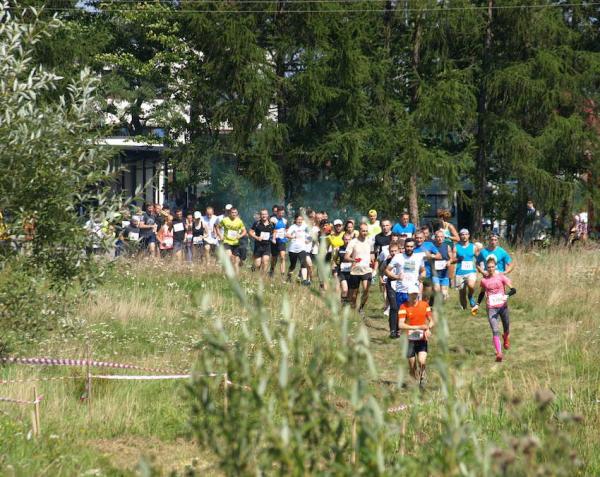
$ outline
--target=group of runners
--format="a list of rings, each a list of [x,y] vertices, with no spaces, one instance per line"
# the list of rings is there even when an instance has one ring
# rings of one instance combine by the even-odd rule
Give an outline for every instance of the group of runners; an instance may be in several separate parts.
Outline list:
[[[389,219],[378,220],[377,211],[371,209],[363,220],[337,218],[331,222],[326,212],[307,209],[288,220],[286,207],[280,206],[260,210],[249,228],[243,222],[236,207],[227,204],[223,215],[216,215],[213,208],[184,214],[179,208],[173,212],[154,204],[128,218],[124,216],[118,232],[117,253],[145,250],[149,256],[172,256],[181,261],[212,261],[218,246],[222,248],[237,271],[247,259],[251,239],[253,243],[251,270],[287,282],[298,280],[309,287],[316,279],[323,288],[327,282],[315,265],[320,254],[339,291],[341,300],[363,316],[372,286],[377,284],[383,295],[391,339],[396,339],[404,332],[408,337],[408,357],[411,372],[419,381],[423,380],[429,340],[435,320],[432,308],[436,299],[447,300],[451,288],[458,289],[460,306],[475,316],[484,297],[497,361],[503,361],[503,350],[510,347],[510,330],[508,296],[515,293],[508,275],[515,265],[511,257],[499,244],[499,237],[492,234],[487,244],[473,243],[467,229],[457,230],[449,220],[452,214],[446,209],[438,209],[436,221],[418,228],[410,220],[409,214],[403,213],[394,225]],[[482,276],[479,285],[480,293],[476,296],[478,275]]]

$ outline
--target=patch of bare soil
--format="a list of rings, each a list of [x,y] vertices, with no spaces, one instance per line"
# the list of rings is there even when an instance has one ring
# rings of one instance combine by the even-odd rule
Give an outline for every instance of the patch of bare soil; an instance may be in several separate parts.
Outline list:
[[[179,439],[174,442],[164,442],[156,438],[145,438],[134,436],[124,438],[108,439],[99,439],[88,441],[90,445],[98,450],[117,468],[132,471],[137,470],[142,458],[151,464],[154,471],[161,475],[168,475],[173,471],[182,476],[187,467],[192,467],[199,475],[214,476],[219,475],[206,453],[202,452],[194,442]]]

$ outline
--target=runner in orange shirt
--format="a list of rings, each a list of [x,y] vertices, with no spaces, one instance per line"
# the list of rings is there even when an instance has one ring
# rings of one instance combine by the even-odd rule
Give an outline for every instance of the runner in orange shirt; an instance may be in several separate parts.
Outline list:
[[[425,383],[425,375],[426,361],[428,349],[428,340],[431,336],[431,330],[434,325],[434,320],[430,306],[427,302],[418,299],[420,289],[416,286],[411,286],[408,291],[409,300],[400,306],[398,314],[398,330],[406,330],[408,339],[407,359],[408,358],[410,374],[419,381],[419,385],[423,387]],[[417,361],[419,369],[417,371]]]

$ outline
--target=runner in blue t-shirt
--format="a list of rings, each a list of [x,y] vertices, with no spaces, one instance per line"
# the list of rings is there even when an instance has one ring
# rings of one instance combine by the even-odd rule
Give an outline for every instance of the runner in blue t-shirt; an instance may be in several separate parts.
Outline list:
[[[400,222],[395,224],[392,229],[392,233],[400,236],[404,236],[407,238],[413,237],[415,235],[416,229],[415,225],[409,222],[409,213],[403,213],[400,218]]]
[[[278,259],[280,264],[280,272],[282,281],[286,281],[286,247],[288,240],[286,236],[287,222],[285,215],[285,206],[277,206],[276,213],[270,220],[273,225],[273,230],[271,242],[271,255],[272,257],[270,271],[270,276],[273,276]]]
[[[434,235],[434,240],[433,245],[438,249],[442,259],[433,261],[432,278],[434,291],[437,293],[441,293],[445,302],[448,298],[448,292],[450,284],[449,265],[454,262],[455,253],[453,247],[447,243],[446,244],[444,230],[440,229]]]
[[[499,237],[494,234],[490,237],[488,246],[480,251],[479,255],[477,257],[477,268],[486,278],[488,273],[486,269],[486,264],[489,257],[493,255],[496,259],[496,270],[501,273],[508,274],[514,269],[514,263],[508,252],[498,245],[499,241]]]
[[[459,300],[462,308],[467,309],[467,296],[470,307],[474,307],[476,303],[474,295],[477,278],[475,259],[478,252],[474,244],[470,242],[470,232],[465,227],[458,232],[460,240],[455,246],[456,255],[455,262],[457,263],[455,276],[456,286],[459,290]]]
[[[434,260],[441,260],[442,258],[440,253],[436,246],[431,241],[425,241],[425,237],[423,231],[417,231],[414,236],[416,246],[414,252],[416,254],[422,254],[425,265],[425,270],[426,274],[423,283],[423,299],[427,301],[432,305],[433,303],[433,293],[432,271],[431,262]]]

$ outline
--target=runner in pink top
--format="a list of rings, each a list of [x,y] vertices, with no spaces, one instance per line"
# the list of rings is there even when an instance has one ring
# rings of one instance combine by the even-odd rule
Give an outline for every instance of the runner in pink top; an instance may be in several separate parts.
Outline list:
[[[486,297],[488,319],[493,335],[493,343],[496,353],[496,361],[501,362],[503,358],[500,341],[499,321],[502,321],[503,335],[503,340],[504,350],[510,347],[509,331],[510,333],[509,311],[507,302],[508,296],[516,294],[516,289],[512,287],[511,280],[503,274],[496,271],[496,262],[495,257],[491,256],[486,262],[486,268],[489,275],[482,279],[480,286],[481,290],[478,299],[478,304],[473,307],[472,312],[475,314],[484,296]],[[505,292],[507,286],[510,292]]]

